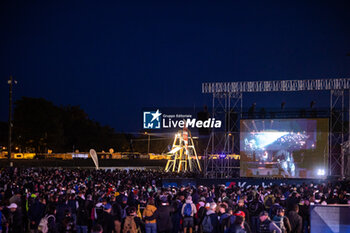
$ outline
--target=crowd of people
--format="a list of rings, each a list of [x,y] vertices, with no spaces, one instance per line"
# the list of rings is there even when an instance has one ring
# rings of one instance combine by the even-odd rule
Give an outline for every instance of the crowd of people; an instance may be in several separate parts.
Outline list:
[[[40,232],[47,233],[121,233],[136,233],[140,232],[151,233],[229,233],[253,232],[302,233],[310,233],[310,205],[345,204],[350,204],[349,182],[326,182],[319,184],[286,185],[265,187],[261,186],[240,187],[232,185],[228,187],[224,185],[167,187],[162,187],[162,179],[173,175],[159,171],[121,170],[57,169],[6,168],[0,171],[0,233],[23,233],[28,232],[35,233]]]

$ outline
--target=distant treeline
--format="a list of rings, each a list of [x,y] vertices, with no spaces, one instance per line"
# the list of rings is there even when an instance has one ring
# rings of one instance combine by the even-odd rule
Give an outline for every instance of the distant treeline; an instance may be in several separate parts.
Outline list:
[[[44,153],[51,149],[53,153],[64,152],[68,152],[77,150],[82,151],[87,151],[92,148],[98,151],[108,151],[110,147],[117,151],[130,151],[147,152],[148,148],[147,141],[141,140],[143,143],[135,143],[135,139],[147,138],[147,135],[133,135],[125,133],[116,133],[114,129],[109,126],[103,126],[100,123],[89,118],[86,112],[78,106],[56,106],[53,103],[42,98],[35,98],[23,97],[15,103],[13,121],[13,149],[17,147],[23,152],[29,152]],[[0,122],[0,145],[7,147],[8,141],[8,122]],[[160,141],[156,143],[153,141],[151,146],[152,152],[158,153],[162,152],[171,141]]]

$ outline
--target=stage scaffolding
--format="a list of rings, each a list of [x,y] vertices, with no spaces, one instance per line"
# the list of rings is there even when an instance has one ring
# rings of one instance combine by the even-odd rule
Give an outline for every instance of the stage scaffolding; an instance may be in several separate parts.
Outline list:
[[[212,117],[219,119],[224,119],[224,130],[218,131],[212,130],[210,136],[207,147],[205,151],[204,172],[206,177],[215,178],[224,178],[236,176],[238,167],[236,162],[230,159],[211,159],[210,155],[219,154],[235,154],[239,153],[239,124],[242,117],[243,93],[266,92],[287,92],[310,91],[329,91],[330,95],[329,118],[329,148],[328,175],[345,177],[346,171],[346,167],[341,145],[347,141],[350,141],[349,135],[350,123],[346,127],[345,123],[350,122],[350,79],[346,78],[339,78],[335,79],[294,80],[255,81],[237,82],[222,82],[202,83],[202,94],[212,94]]]

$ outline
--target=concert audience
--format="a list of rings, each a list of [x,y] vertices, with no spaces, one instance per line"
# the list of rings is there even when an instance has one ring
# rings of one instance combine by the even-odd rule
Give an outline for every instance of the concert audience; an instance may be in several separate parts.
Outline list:
[[[8,168],[0,171],[0,233],[48,233],[89,233],[93,232],[118,233],[156,233],[221,233],[262,232],[306,233],[310,232],[310,206],[318,204],[324,205],[331,204],[350,204],[349,182],[327,181],[320,184],[315,184],[260,186],[239,187],[234,185],[227,187],[225,185],[201,186],[162,187],[162,179],[175,176],[179,178],[192,176],[189,174],[172,174],[156,171],[122,170],[56,169],[36,169]]]

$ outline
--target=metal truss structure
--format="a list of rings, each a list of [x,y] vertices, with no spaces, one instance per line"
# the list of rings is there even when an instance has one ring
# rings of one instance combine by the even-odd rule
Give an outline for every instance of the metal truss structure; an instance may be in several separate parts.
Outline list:
[[[184,128],[183,132],[176,133],[171,151],[168,153],[171,157],[167,162],[165,169],[166,172],[188,172],[199,173],[202,171],[200,163],[198,158],[193,140],[191,134],[189,130]]]
[[[229,160],[224,161],[210,159],[212,154],[220,154],[239,153],[239,124],[242,113],[243,93],[264,92],[285,92],[308,91],[330,91],[329,128],[329,168],[328,175],[345,177],[346,172],[346,168],[344,160],[344,154],[341,146],[346,140],[350,141],[349,134],[350,124],[346,127],[346,119],[350,122],[350,78],[338,78],[336,79],[295,80],[254,81],[240,82],[224,82],[202,83],[202,94],[212,94],[212,117],[224,120],[224,132],[218,132],[212,131],[210,137],[205,153],[204,172],[207,177],[224,178],[233,176],[233,169],[237,169],[237,166],[233,166]]]
[[[213,93],[213,103],[211,117],[216,119],[220,119],[224,124],[225,130],[216,132],[213,128],[210,136],[205,155],[204,165],[207,177],[214,178],[226,178],[236,176],[235,173],[239,167],[239,163],[235,160],[225,155],[234,154],[239,154],[239,121],[242,111],[242,93],[218,92],[220,93]],[[214,155],[217,154],[221,154],[222,158],[217,159]]]

